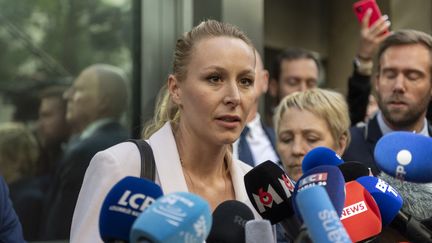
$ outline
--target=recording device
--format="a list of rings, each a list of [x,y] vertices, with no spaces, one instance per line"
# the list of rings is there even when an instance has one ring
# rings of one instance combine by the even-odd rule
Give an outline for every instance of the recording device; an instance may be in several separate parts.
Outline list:
[[[337,166],[343,163],[344,162],[338,154],[334,151],[326,147],[316,147],[312,149],[304,156],[302,163],[302,169],[303,173],[304,173],[313,168],[317,166],[324,165],[330,165]]]
[[[368,26],[369,27],[375,23],[376,21],[380,19],[382,15],[378,5],[377,4],[375,0],[362,0],[357,2],[356,1],[353,5],[353,9],[355,14],[356,15],[359,22],[361,24],[366,13],[368,9],[371,9],[371,13]],[[387,30],[382,33],[388,33],[388,30]]]
[[[247,222],[246,221],[245,230],[245,243],[270,243],[275,242],[275,240],[272,228],[270,222],[271,221],[258,219],[259,220],[251,220]]]
[[[306,226],[310,237],[313,242],[331,243],[336,242],[352,242],[339,218],[339,216],[334,207],[325,189],[320,186],[312,186],[298,192],[295,199],[296,204]]]
[[[240,201],[232,200],[227,201],[223,202],[214,210],[213,215],[213,221],[211,229],[206,241],[208,243],[238,243],[245,242],[245,226],[247,222],[254,219],[253,213],[249,207]]]
[[[397,191],[383,180],[376,177],[370,176],[362,176],[364,177],[359,177],[356,181],[362,185],[371,195],[374,199],[378,206],[380,211],[382,223],[383,226],[387,226],[392,221],[403,205],[403,200]]]
[[[184,243],[182,242],[201,243],[206,239],[210,231],[212,220],[210,208],[209,204],[202,198],[194,194],[186,192],[178,192],[169,194],[158,199],[139,216],[134,223],[130,232],[130,241],[142,243]]]
[[[282,169],[274,163],[270,161],[266,161],[253,168],[244,177],[245,186],[249,198],[252,204],[257,211],[263,218],[268,220],[273,224],[280,223],[283,227],[289,240],[294,240],[298,235],[300,227],[300,223],[298,219],[294,214],[291,196],[294,190],[294,185]]]
[[[348,161],[344,163],[339,165],[338,166],[344,177],[346,183],[347,182],[355,180],[360,177],[364,176],[368,176],[370,173],[369,168],[362,163],[361,162],[353,161]]]
[[[371,195],[361,184],[356,181],[352,181],[345,184],[346,192],[346,199],[344,208],[340,219],[352,241],[356,242],[372,238],[379,234],[382,230],[381,215],[377,204]]]
[[[411,216],[401,211],[403,204],[403,200],[397,191],[384,181],[378,178],[370,176],[367,176],[356,179],[372,196],[375,200],[380,210],[383,226],[389,225],[409,240],[415,242],[432,242],[432,232],[427,227]]]
[[[432,151],[432,139],[425,136],[408,132],[392,132],[382,137],[377,143],[374,152],[374,157],[378,168],[388,174],[398,179],[411,182],[424,183],[432,182],[432,163],[430,163],[430,151]]]
[[[334,166],[326,165],[321,165],[308,170],[307,172],[302,175],[295,186],[293,197],[295,199],[298,193],[307,188],[316,186],[320,186],[324,187],[332,203],[334,208],[339,216],[341,215],[344,207],[345,199],[345,181],[343,176],[341,172],[338,167]],[[297,204],[294,204],[294,208],[295,212],[298,212]]]
[[[105,242],[114,242],[129,241],[129,234],[133,223],[141,212],[151,205],[156,199],[163,195],[161,188],[149,180],[128,176],[119,181],[108,193],[102,205],[99,220],[99,229],[101,238]]]

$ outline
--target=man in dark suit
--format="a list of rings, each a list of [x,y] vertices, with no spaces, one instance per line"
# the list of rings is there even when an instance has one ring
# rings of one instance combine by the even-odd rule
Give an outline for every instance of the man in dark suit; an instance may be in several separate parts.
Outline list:
[[[8,189],[6,183],[2,177],[0,177],[0,242],[20,243],[24,241],[22,229],[21,225],[17,216],[12,206],[12,204],[9,198],[9,194]]]
[[[344,161],[361,161],[371,168],[374,175],[378,175],[380,171],[376,166],[373,154],[377,141],[384,135],[393,131],[410,131],[430,137],[432,133],[432,128],[427,124],[426,113],[432,93],[432,37],[424,32],[410,30],[401,30],[393,33],[382,42],[378,50],[377,73],[374,80],[378,104],[380,110],[377,115],[363,126],[351,128],[351,144],[345,152],[343,157]],[[418,219],[424,219],[432,216],[432,208],[430,202],[432,198],[432,185],[401,182],[386,175],[380,174],[388,182],[399,191],[404,199],[404,209],[410,214]]]
[[[256,94],[256,99],[247,119],[247,124],[240,137],[233,145],[233,153],[235,158],[239,158],[242,161],[252,166],[257,165],[268,160],[278,163],[279,159],[276,151],[275,140],[275,134],[273,129],[265,125],[261,118],[259,112],[258,114],[259,100],[260,96],[266,92],[268,88],[269,72],[265,70],[259,53],[255,50],[256,58],[256,64],[255,71],[256,73],[254,86]]]
[[[66,117],[71,126],[74,133],[66,149],[55,175],[54,181],[50,190],[44,212],[45,215],[41,235],[42,240],[68,239],[74,209],[86,170],[92,157],[98,152],[128,139],[128,131],[118,122],[126,108],[128,96],[125,74],[119,69],[109,65],[97,64],[87,68],[80,74],[71,87],[65,92],[64,96],[68,103]]]

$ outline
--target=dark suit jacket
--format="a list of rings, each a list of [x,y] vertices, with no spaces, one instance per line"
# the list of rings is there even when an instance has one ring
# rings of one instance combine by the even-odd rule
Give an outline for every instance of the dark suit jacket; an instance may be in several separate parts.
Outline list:
[[[45,204],[44,214],[45,216],[42,223],[41,240],[45,240],[68,239],[70,235],[70,230],[73,213],[86,170],[93,156],[98,152],[128,139],[129,135],[125,128],[116,122],[111,122],[99,127],[92,136],[74,143],[67,148],[56,172],[54,180]]]
[[[364,163],[367,166],[371,168],[374,175],[378,175],[380,171],[377,167],[375,161],[374,156],[374,152],[375,146],[377,142],[383,135],[378,124],[377,117],[376,114],[365,126],[357,127],[350,127],[351,137],[351,141],[347,149],[342,156],[344,161],[356,161]],[[432,129],[430,125],[428,125],[429,134],[432,134]]]
[[[44,197],[46,193],[46,189],[50,180],[50,176],[39,176],[35,177],[23,178],[9,185],[10,193],[10,197],[13,203],[16,213],[18,216],[22,225],[23,230],[25,239],[29,241],[34,241],[39,240],[39,236],[41,216],[43,207]]]
[[[7,186],[5,182],[1,176],[0,178],[0,242],[15,243],[19,243],[24,242],[23,234],[20,222],[12,206],[12,204],[9,198],[9,194]]]

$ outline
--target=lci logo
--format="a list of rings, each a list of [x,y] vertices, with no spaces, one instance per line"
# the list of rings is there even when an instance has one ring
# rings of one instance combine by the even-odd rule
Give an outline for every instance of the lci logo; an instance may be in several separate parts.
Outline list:
[[[312,174],[300,180],[298,188],[301,189],[305,189],[302,187],[304,187],[310,184],[314,185],[318,185],[325,186],[327,183],[328,173],[326,172],[322,172],[324,173],[318,173]]]

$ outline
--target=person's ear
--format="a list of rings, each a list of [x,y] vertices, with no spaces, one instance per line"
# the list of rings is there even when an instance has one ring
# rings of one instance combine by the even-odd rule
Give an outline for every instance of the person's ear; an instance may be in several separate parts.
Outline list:
[[[172,100],[175,104],[180,105],[181,105],[181,90],[179,86],[179,82],[176,76],[172,74],[168,76],[168,90],[172,98]]]
[[[268,91],[269,87],[269,72],[266,70],[262,70],[262,76],[263,88],[262,92],[265,93]]]
[[[338,146],[335,152],[339,155],[342,156],[348,144],[348,135],[344,133],[343,135],[342,133],[342,135],[337,142],[338,142]]]
[[[276,98],[278,97],[278,83],[276,79],[272,78],[269,83],[268,90],[271,97]]]
[[[372,82],[373,80],[373,84],[375,88],[375,90],[378,94],[379,90],[379,78],[380,78],[379,74],[375,74],[377,75],[373,75]]]

